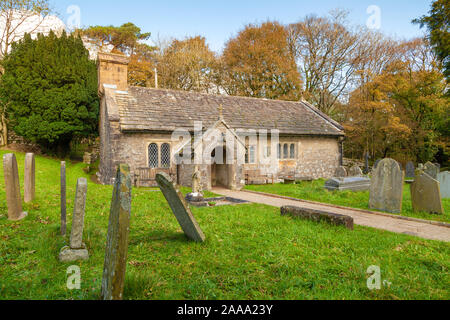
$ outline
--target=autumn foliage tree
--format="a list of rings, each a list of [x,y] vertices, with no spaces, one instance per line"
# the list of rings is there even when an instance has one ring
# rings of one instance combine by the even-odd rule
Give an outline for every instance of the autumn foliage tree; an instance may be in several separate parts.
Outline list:
[[[261,98],[291,100],[300,100],[302,91],[300,75],[297,68],[293,54],[288,45],[286,28],[277,22],[267,22],[260,25],[249,25],[234,38],[228,41],[224,50],[222,58],[222,75],[221,84],[227,94]]]

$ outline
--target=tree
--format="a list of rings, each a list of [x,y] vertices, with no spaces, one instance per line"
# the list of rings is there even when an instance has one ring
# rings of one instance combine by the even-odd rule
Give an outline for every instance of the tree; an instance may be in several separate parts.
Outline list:
[[[154,73],[156,54],[156,48],[147,44],[143,43],[150,38],[151,33],[143,33],[141,29],[134,24],[130,22],[117,27],[113,26],[94,26],[84,29],[76,31],[86,42],[97,47],[99,51],[108,51],[125,54],[130,58],[129,66],[128,81],[130,85],[139,86],[149,86],[152,79],[154,79]]]
[[[47,0],[0,0],[0,23],[2,30],[0,33],[0,61],[7,55],[11,48],[12,43],[19,40],[23,37],[23,33],[21,31],[25,28],[31,33],[38,29],[43,20],[50,12],[49,4]],[[0,146],[7,145],[8,143],[8,124],[6,115],[7,109],[7,104],[0,104]],[[0,66],[0,74],[4,71]]]
[[[69,144],[74,136],[89,136],[97,131],[99,108],[97,92],[97,75],[96,64],[89,59],[89,53],[85,48],[81,39],[72,35],[68,37],[65,32],[59,37],[52,32],[47,36],[39,35],[35,41],[28,34],[19,43],[13,44],[11,53],[6,56],[3,62],[4,70],[0,85],[0,93],[3,103],[8,104],[8,115],[12,127],[17,134],[50,150],[57,150],[61,153],[67,150]]]
[[[222,86],[228,94],[261,98],[291,100],[300,100],[302,91],[300,75],[297,68],[293,54],[289,47],[287,30],[277,22],[267,22],[260,25],[248,25],[234,38],[228,41],[224,50],[222,58],[223,77],[221,81]]]
[[[445,73],[447,80],[450,79],[450,30],[449,26],[450,22],[450,2],[447,0],[435,0],[432,4],[431,9],[428,16],[424,16],[412,22],[420,25],[422,27],[426,26],[429,32],[429,40],[434,50],[445,67]]]
[[[331,18],[325,17],[308,16],[303,20],[288,27],[289,45],[295,57],[304,80],[305,98],[325,113],[331,115],[340,98],[347,92],[354,77],[360,57],[357,50],[361,39],[345,25],[346,13],[341,11],[335,11]]]
[[[176,89],[209,93],[217,89],[215,78],[217,74],[217,59],[215,53],[207,46],[205,38],[199,36],[188,38],[184,40],[173,40],[168,47],[164,49],[158,60],[158,69],[161,87],[171,89]]]

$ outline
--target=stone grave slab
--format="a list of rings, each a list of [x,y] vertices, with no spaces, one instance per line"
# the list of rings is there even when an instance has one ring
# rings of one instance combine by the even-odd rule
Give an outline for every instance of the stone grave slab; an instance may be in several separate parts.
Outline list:
[[[438,181],[434,179],[426,173],[421,174],[417,175],[414,182],[411,186],[411,194],[413,209],[416,212],[426,212],[434,214],[444,214],[444,212],[440,190],[440,185]]]
[[[440,184],[441,196],[446,199],[450,199],[450,172],[446,171],[445,172],[439,173],[438,176],[438,180]]]
[[[332,191],[343,191],[347,190],[354,191],[368,191],[370,188],[371,181],[369,178],[361,177],[351,177],[347,178],[333,178],[325,182],[325,189]]]

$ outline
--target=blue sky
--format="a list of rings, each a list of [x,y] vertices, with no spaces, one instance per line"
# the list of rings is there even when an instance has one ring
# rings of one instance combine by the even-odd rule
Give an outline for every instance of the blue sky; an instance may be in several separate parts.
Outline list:
[[[167,38],[171,37],[180,38],[197,35],[205,36],[212,50],[220,51],[227,40],[249,23],[262,22],[268,19],[275,20],[285,24],[295,22],[309,14],[326,15],[331,9],[342,8],[350,11],[349,19],[352,23],[365,25],[370,16],[367,12],[367,8],[372,5],[380,7],[381,31],[389,35],[402,39],[407,39],[423,35],[423,31],[417,26],[411,24],[411,20],[425,14],[429,11],[432,0],[299,0],[223,0],[219,1],[209,0],[168,0],[164,1],[140,0],[50,0],[53,6],[65,23],[70,18],[66,8],[72,5],[78,6],[81,11],[81,26],[100,25],[118,25],[128,22],[133,22],[147,32],[151,32],[153,37]]]

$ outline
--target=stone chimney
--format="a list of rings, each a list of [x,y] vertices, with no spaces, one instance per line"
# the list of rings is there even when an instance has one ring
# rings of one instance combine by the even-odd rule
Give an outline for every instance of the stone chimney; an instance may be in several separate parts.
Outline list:
[[[103,84],[104,85],[116,86],[116,90],[125,91],[128,89],[128,85],[127,81],[128,77],[128,67],[129,59],[125,55],[108,53],[98,53],[98,79],[99,85],[98,89],[100,94],[102,94],[104,90]]]

